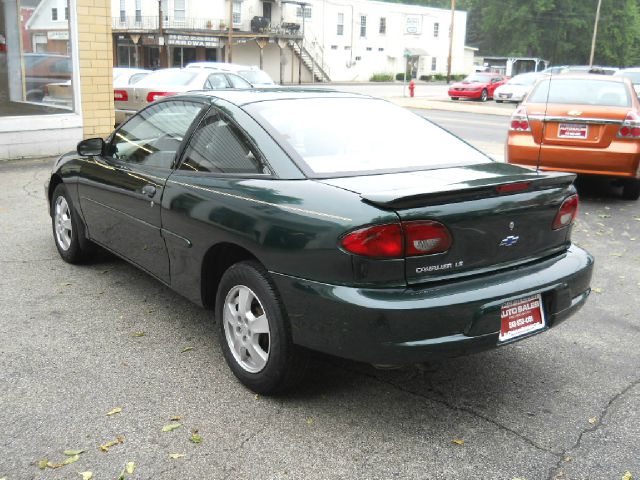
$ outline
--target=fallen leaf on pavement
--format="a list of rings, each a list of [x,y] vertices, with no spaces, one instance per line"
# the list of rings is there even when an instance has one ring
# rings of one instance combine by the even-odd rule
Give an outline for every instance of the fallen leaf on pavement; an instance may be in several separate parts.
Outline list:
[[[37,465],[39,469],[43,470],[47,467],[48,461],[48,459],[41,459],[43,460],[39,460]]]
[[[140,332],[135,332],[131,333],[131,336],[134,337],[141,337],[145,336],[145,332],[143,331],[138,331]]]
[[[179,421],[184,417],[182,416],[174,416],[170,418],[170,421],[175,422]]]
[[[110,448],[116,445],[120,444],[124,442],[125,438],[124,436],[118,436],[116,439],[100,446],[100,450],[104,452],[108,452]]]
[[[310,417],[308,418],[307,418],[306,422],[308,426],[312,426],[314,423],[314,419]]]
[[[194,443],[198,444],[202,442],[202,438],[200,434],[196,432],[193,432],[190,438],[190,440],[193,444]]]
[[[128,462],[126,465],[125,469],[128,474],[133,474],[135,470],[136,466],[135,467],[135,462]]]
[[[188,352],[193,350],[195,348],[190,346],[189,347],[185,347],[181,352],[182,353]]]
[[[172,453],[168,456],[172,459],[177,459],[182,458],[186,456],[186,454],[178,453]]]
[[[462,445],[466,442],[462,439],[453,439],[452,442],[453,443],[457,445]]]
[[[590,417],[588,420],[588,422],[592,425],[596,424],[598,422],[598,418],[596,417]]]
[[[79,475],[81,475],[83,480],[92,480],[93,477],[93,473],[90,471],[86,471],[84,472],[78,472]]]
[[[111,416],[121,412],[122,411],[122,407],[117,407],[113,409],[106,413],[107,416]]]
[[[71,450],[66,450],[62,453],[67,456],[72,456],[79,455],[85,452],[87,450],[81,449],[69,449]]]
[[[602,288],[594,287],[593,286],[592,290],[594,293],[598,293],[599,294],[603,293],[603,289]]]
[[[80,460],[80,456],[79,455],[75,455],[67,458],[61,463],[64,465],[68,465],[76,462]]]
[[[631,472],[627,471],[626,471],[622,478],[622,480],[633,480],[633,478]]]
[[[163,425],[162,432],[170,432],[181,427],[183,425],[179,423],[172,423],[164,426]]]

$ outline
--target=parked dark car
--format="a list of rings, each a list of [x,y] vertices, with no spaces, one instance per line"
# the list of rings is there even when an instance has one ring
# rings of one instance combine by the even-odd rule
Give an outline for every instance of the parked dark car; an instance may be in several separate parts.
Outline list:
[[[66,82],[71,80],[72,72],[72,65],[71,58],[66,55],[47,53],[24,53],[24,66],[26,79],[25,83],[26,91],[26,101],[41,102],[47,93],[47,84]]]
[[[63,259],[74,264],[88,258],[95,243],[124,258],[193,301],[214,310],[224,357],[239,380],[256,392],[268,393],[290,387],[302,376],[308,349],[375,364],[404,364],[486,350],[521,339],[553,327],[578,310],[589,297],[593,258],[571,242],[571,230],[578,203],[572,174],[536,171],[496,162],[425,119],[382,100],[332,91],[256,90],[187,93],[166,98],[141,110],[106,139],[84,139],[76,151],[58,158],[46,187],[56,247]],[[418,151],[408,139],[420,138],[427,147]]]

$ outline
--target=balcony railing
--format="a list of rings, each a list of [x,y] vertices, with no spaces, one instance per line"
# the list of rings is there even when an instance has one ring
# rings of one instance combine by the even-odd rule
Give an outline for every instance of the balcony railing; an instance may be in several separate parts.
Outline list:
[[[206,30],[221,31],[227,29],[227,25],[224,20],[212,18],[200,18],[186,17],[182,18],[171,16],[164,16],[162,24],[164,29]],[[157,31],[159,27],[158,16],[117,16],[112,18],[112,30],[142,30]]]

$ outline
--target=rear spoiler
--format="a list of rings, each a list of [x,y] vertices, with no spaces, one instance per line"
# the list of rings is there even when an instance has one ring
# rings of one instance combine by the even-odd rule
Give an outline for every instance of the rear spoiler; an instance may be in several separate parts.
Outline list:
[[[526,192],[570,186],[576,178],[576,174],[560,172],[532,172],[532,174],[514,176],[498,179],[483,180],[481,185],[470,183],[455,183],[443,185],[441,189],[420,192],[403,190],[364,193],[360,195],[363,201],[378,207],[388,209],[407,209],[432,205],[461,202]]]

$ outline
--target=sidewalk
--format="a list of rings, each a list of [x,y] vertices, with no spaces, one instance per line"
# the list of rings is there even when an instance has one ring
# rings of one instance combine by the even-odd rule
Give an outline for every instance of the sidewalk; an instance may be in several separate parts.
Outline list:
[[[491,102],[486,103],[471,101],[454,101],[447,99],[438,99],[419,97],[409,98],[411,97],[385,97],[385,99],[403,107],[421,109],[430,109],[481,114],[486,114],[504,116],[511,116],[515,107],[514,103],[512,109],[506,105],[502,106],[498,106]]]

